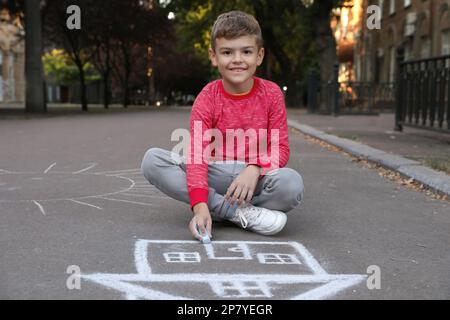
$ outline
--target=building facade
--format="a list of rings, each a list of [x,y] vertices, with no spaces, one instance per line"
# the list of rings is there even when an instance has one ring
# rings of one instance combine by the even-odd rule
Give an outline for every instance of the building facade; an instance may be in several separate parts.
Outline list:
[[[395,73],[396,51],[398,47],[403,46],[405,50],[405,60],[421,59],[450,54],[450,0],[373,0],[364,2],[365,13],[369,5],[378,5],[381,10],[381,28],[370,30],[364,22],[355,47],[355,72],[357,81],[380,82],[394,82]]]
[[[25,75],[24,71],[25,65],[25,54],[24,31],[18,19],[12,19],[6,9],[0,10],[0,102],[24,102],[25,86]]]
[[[427,58],[450,54],[450,0],[354,0],[352,1],[345,1],[341,8],[335,9],[332,24],[338,46],[338,53],[340,65],[340,80],[379,83],[393,82],[395,74],[396,52],[401,45],[405,48],[405,60]],[[370,5],[377,5],[381,12],[380,29],[370,29],[367,24],[369,16],[367,10]]]

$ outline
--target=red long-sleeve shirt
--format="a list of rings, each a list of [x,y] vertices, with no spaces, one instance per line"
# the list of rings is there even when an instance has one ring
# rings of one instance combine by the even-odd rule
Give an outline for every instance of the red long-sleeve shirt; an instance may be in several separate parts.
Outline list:
[[[254,85],[249,93],[242,95],[233,95],[226,92],[220,79],[207,84],[197,97],[192,108],[190,119],[190,146],[187,157],[186,174],[187,186],[192,209],[198,202],[208,202],[208,162],[226,160],[238,160],[265,168],[263,174],[271,170],[283,167],[288,163],[290,153],[286,112],[283,93],[277,84],[254,76]],[[244,137],[245,145],[232,135]],[[216,144],[216,148],[212,147],[212,140]],[[253,136],[255,143],[250,142]],[[211,154],[212,158],[207,156]]]

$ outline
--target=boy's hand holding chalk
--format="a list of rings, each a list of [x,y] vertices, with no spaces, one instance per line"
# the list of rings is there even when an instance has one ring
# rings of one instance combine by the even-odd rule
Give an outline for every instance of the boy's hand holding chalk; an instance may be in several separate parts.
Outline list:
[[[198,233],[199,233],[201,237],[200,242],[201,240],[202,244],[210,244],[211,242],[211,240],[208,232],[204,233],[201,232],[199,227],[197,226]]]
[[[193,207],[194,215],[189,225],[189,229],[195,238],[204,243],[210,243],[211,239],[211,233],[212,221],[210,213],[206,203],[200,203]]]

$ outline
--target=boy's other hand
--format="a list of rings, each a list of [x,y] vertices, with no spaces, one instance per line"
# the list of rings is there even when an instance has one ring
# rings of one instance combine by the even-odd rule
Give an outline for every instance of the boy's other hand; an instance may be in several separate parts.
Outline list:
[[[193,208],[194,215],[189,224],[189,229],[195,238],[201,241],[202,239],[202,235],[208,234],[211,239],[212,235],[211,231],[212,227],[212,221],[209,209],[206,203],[203,202],[196,204]],[[200,231],[201,234],[199,234],[199,229]]]
[[[260,174],[260,167],[253,165],[249,165],[243,170],[241,172],[231,184],[228,189],[225,198],[230,201],[230,204],[233,205],[237,202],[240,206],[245,202],[249,203],[253,196]]]

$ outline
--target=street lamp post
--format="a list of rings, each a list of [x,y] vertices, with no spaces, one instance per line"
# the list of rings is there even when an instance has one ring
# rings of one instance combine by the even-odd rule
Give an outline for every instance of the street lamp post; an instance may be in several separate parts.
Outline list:
[[[26,59],[25,63],[26,85],[26,101],[25,103],[27,112],[44,112],[47,110],[44,93],[43,71],[41,55],[42,51],[41,11],[40,4],[41,1],[33,0],[25,0],[25,33]]]

